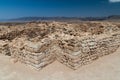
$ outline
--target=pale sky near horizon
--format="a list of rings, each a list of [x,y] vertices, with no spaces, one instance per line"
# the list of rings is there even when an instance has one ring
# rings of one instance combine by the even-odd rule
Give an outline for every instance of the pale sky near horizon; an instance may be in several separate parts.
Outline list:
[[[6,19],[22,17],[37,16],[49,16],[49,17],[54,16],[58,16],[75,17],[73,16],[78,17],[82,17],[86,16],[84,17],[93,16],[101,16],[116,15],[120,15],[120,0],[0,0],[0,19]]]

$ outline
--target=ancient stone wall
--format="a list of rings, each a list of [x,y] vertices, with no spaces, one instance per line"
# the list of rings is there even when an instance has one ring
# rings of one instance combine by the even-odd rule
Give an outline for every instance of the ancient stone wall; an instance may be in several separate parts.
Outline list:
[[[83,37],[82,39],[78,39],[78,40],[74,38],[75,39],[65,40],[60,42],[60,47],[59,47],[61,51],[59,52],[61,53],[56,53],[57,59],[59,61],[64,64],[73,69],[77,69],[79,67],[89,63],[99,58],[99,57],[103,57],[102,56],[110,54],[116,51],[120,45],[120,34],[113,34],[110,36],[109,34],[107,37],[103,37],[103,35],[95,36],[96,37],[91,36]],[[101,39],[98,38],[100,37]]]
[[[114,25],[112,26],[109,25],[109,26],[102,23],[90,23],[72,24],[57,23],[53,22],[55,23],[50,23],[46,24],[42,23],[37,25],[38,24],[34,24],[34,26],[26,27],[22,27],[21,29],[17,29],[16,27],[9,31],[5,32],[1,32],[0,39],[0,53],[7,55],[11,55],[11,58],[15,60],[23,63],[33,67],[34,68],[38,70],[41,69],[47,65],[57,60],[63,64],[73,69],[76,69],[82,66],[92,62],[97,59],[105,55],[111,54],[111,53],[115,52],[120,45],[120,28]],[[44,24],[44,28],[43,26]]]

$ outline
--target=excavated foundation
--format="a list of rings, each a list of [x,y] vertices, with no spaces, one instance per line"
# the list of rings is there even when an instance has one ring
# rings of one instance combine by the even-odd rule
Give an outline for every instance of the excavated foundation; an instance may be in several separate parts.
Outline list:
[[[101,57],[112,53],[116,51],[120,45],[120,24],[116,23],[102,22],[89,22],[75,23],[77,24],[72,23],[72,24],[56,22],[45,22],[41,23],[29,23],[22,25],[17,25],[6,27],[7,26],[1,27],[0,26],[1,31],[0,32],[0,53],[3,54],[11,56],[11,58],[15,60],[30,66],[38,70],[41,69],[47,65],[48,65],[56,60],[57,60],[61,63],[73,69],[77,69],[81,66],[88,64]]]

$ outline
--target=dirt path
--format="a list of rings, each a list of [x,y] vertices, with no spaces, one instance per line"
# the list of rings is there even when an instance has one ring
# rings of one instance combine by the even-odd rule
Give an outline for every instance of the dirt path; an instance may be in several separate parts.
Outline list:
[[[24,65],[20,63],[17,63],[15,64],[10,61],[10,58],[3,55],[0,55],[0,80],[120,80],[120,47],[115,53],[107,56],[105,56],[90,64],[82,67],[75,71],[58,62],[57,61],[49,65],[40,71],[36,71],[27,66]]]

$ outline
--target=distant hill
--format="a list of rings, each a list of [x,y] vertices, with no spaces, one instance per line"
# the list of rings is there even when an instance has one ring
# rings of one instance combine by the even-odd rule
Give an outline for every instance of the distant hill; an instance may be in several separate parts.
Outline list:
[[[113,16],[108,16],[108,19],[120,19],[120,15],[111,15]]]
[[[120,21],[120,15],[114,15],[107,17],[107,20],[110,21]]]
[[[42,21],[46,20],[44,21],[48,20],[47,21],[51,20],[54,21],[52,20],[57,21],[70,20],[80,20],[80,18],[74,17],[21,17],[23,18],[10,19],[10,21]]]
[[[15,22],[21,22],[34,21],[79,21],[77,20],[82,21],[106,21],[106,20],[110,21],[115,20],[113,21],[117,20],[120,21],[120,15],[110,15],[112,16],[104,17],[24,17],[13,19],[5,20],[3,21],[7,21],[12,22],[10,21]],[[0,21],[1,21],[1,20],[0,19]]]

